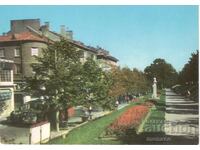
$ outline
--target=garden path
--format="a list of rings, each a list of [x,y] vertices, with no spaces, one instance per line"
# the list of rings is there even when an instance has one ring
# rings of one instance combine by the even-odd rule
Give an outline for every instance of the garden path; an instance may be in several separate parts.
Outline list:
[[[165,123],[165,134],[171,136],[181,136],[190,139],[194,139],[192,138],[198,137],[199,132],[198,131],[198,103],[193,101],[189,99],[179,95],[175,93],[170,89],[166,89],[166,104]]]

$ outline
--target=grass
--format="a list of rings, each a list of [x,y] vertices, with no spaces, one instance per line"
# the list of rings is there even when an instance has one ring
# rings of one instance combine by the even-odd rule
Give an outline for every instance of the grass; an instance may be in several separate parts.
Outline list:
[[[59,138],[49,141],[48,145],[49,144],[121,144],[121,142],[116,140],[117,141],[109,140],[102,140],[98,138],[103,132],[107,126],[111,123],[127,109],[133,106],[139,104],[137,103],[130,103],[130,105],[129,105],[124,108],[120,110],[115,111],[112,113],[106,116],[96,120],[91,121],[84,125],[71,131],[66,137],[65,139],[61,138]]]
[[[156,106],[157,107],[154,107],[151,111],[150,117],[147,120],[143,128],[143,132],[163,132],[164,123],[165,119],[165,98],[164,91],[162,91],[161,94],[160,98],[157,103]]]

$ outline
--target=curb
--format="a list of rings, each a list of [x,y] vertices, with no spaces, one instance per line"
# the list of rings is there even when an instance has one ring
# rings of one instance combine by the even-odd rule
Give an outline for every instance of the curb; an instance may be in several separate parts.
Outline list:
[[[137,134],[141,134],[139,133],[143,132],[143,128],[146,122],[150,116],[152,111],[152,110],[156,108],[155,105],[154,106],[150,108],[150,110],[146,116],[142,121],[142,122],[138,128],[137,133]]]

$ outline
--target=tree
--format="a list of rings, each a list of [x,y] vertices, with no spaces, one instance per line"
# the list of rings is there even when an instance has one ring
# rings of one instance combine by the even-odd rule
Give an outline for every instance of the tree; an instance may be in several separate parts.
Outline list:
[[[185,64],[183,68],[180,72],[178,77],[179,81],[179,86],[174,89],[177,93],[188,96],[189,99],[191,100],[198,101],[199,99],[199,73],[198,75],[199,69],[199,51],[197,50],[196,52],[192,53],[190,58],[188,62]]]
[[[135,95],[141,93],[145,93],[148,89],[147,82],[145,77],[143,73],[144,72],[141,72],[135,68],[132,70],[127,67],[121,69],[120,68],[116,68],[112,70],[113,84],[111,89],[110,90],[110,94],[114,97],[116,98],[120,96],[127,95],[132,94],[130,95]]]
[[[109,94],[108,96],[110,85],[111,87],[112,81],[111,77],[108,72],[103,71],[94,60],[90,59],[89,59],[83,64],[82,71],[81,82],[83,90],[82,88],[82,93],[79,93],[82,95],[82,99],[84,99],[84,101],[82,101],[81,105],[88,107],[87,108],[91,106],[94,107],[102,107],[103,109],[110,108],[111,108],[112,101],[110,101]]]
[[[80,61],[80,52],[71,44],[65,40],[62,40],[49,45],[47,49],[43,49],[41,57],[36,57],[38,63],[32,66],[35,73],[33,77],[27,79],[28,86],[27,86],[26,90],[30,92],[34,95],[38,97],[43,97],[47,105],[47,109],[50,114],[51,120],[54,127],[58,132],[59,128],[59,111],[67,110],[68,108],[79,103],[78,101],[82,101],[78,94],[80,89],[79,83],[80,79],[81,62]],[[66,112],[65,118],[67,121],[67,111]],[[45,90],[43,89],[41,87],[45,87]]]
[[[146,75],[146,76],[150,83],[154,82],[153,81],[153,79],[155,76],[158,82],[158,86],[159,88],[170,87],[174,85],[177,81],[177,77],[178,75],[176,71],[171,64],[167,63],[164,59],[157,58],[159,59],[155,59],[151,65],[146,67],[144,71]]]
[[[109,93],[110,97],[114,97],[112,98],[117,99],[117,97],[118,97],[125,94],[126,93],[126,89],[125,85],[123,81],[123,76],[122,72],[120,68],[112,68],[111,72],[112,82],[112,86],[110,88]]]
[[[181,84],[185,84],[186,82],[190,83],[188,82],[198,83],[198,76],[199,78],[198,71],[198,67],[199,57],[199,53],[197,49],[196,53],[192,53],[191,56],[191,57],[187,64],[186,63],[184,67],[179,74],[179,81]]]

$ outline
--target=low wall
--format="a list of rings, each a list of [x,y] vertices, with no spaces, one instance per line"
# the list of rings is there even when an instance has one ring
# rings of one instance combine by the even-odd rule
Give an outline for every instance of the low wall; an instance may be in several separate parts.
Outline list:
[[[44,122],[46,123],[37,124],[36,126],[32,126],[30,129],[29,142],[29,144],[37,144],[42,142],[46,140],[49,140],[50,136],[50,123],[48,122]]]

